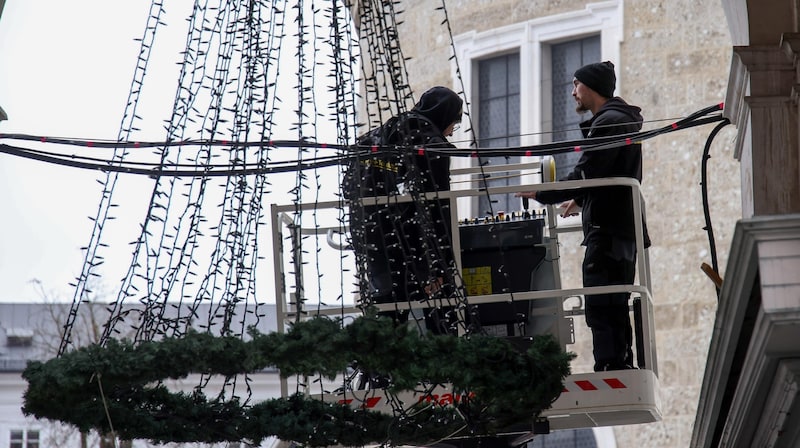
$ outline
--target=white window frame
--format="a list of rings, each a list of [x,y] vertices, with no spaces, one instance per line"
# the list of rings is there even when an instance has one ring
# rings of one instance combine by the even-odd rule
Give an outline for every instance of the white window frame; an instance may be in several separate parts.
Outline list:
[[[464,85],[465,95],[469,100],[472,124],[477,124],[477,107],[472,107],[477,101],[477,60],[513,51],[520,51],[520,96],[522,103],[520,109],[520,145],[533,145],[548,141],[541,133],[551,131],[551,112],[550,45],[590,35],[600,35],[602,60],[612,60],[616,66],[617,86],[622,82],[619,70],[620,47],[623,37],[623,0],[611,0],[587,4],[584,9],[538,18],[481,32],[472,31],[453,37],[457,57],[451,67],[451,75],[456,86],[460,87],[458,76],[459,68]],[[475,206],[469,198],[458,198],[459,219],[474,216]],[[452,160],[452,168],[469,168],[472,163],[472,158],[458,157]],[[452,140],[460,142],[471,142],[471,135],[467,134],[468,126],[462,126]],[[472,188],[465,178],[454,177],[453,189]],[[538,183],[538,177],[531,174],[520,179],[522,184]],[[538,161],[537,157],[523,158],[523,162]]]

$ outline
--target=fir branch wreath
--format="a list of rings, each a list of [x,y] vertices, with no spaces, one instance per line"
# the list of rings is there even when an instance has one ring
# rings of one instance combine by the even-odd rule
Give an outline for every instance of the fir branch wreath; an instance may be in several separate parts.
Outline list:
[[[257,444],[269,435],[308,446],[421,443],[439,439],[461,428],[488,434],[508,424],[530,421],[559,396],[573,355],[564,352],[550,336],[536,337],[526,350],[520,350],[505,339],[480,335],[424,337],[406,327],[397,327],[388,319],[368,314],[343,327],[341,320],[314,318],[294,324],[286,333],[261,334],[251,329],[250,340],[193,332],[182,337],[140,342],[110,340],[105,346],[88,345],[44,362],[30,362],[22,375],[28,382],[23,409],[24,414],[70,423],[82,430],[114,431],[123,439],[148,439],[158,442],[213,442],[246,440]],[[423,384],[451,383],[455,392],[471,398],[451,407],[421,402],[403,415],[391,415],[324,401],[300,394],[254,403],[243,403],[236,399],[207,398],[199,389],[191,393],[169,391],[161,381],[182,378],[191,373],[231,376],[255,372],[270,366],[278,368],[283,376],[318,374],[332,379],[352,365],[369,372],[380,372],[389,379],[388,392],[412,390]]]

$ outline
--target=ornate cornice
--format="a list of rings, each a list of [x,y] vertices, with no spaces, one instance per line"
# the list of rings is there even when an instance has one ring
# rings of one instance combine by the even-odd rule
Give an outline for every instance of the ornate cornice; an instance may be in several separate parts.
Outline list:
[[[733,156],[740,161],[746,139],[751,105],[765,105],[791,99],[796,97],[794,87],[797,82],[798,77],[795,71],[796,61],[793,50],[800,48],[800,35],[793,33],[786,33],[780,46],[735,46],[733,52],[725,103],[724,115],[737,127],[737,136]]]
[[[740,60],[749,74],[749,80],[750,96],[788,96],[795,77],[793,60],[789,58],[781,46],[756,46],[734,47],[734,53],[739,56]]]

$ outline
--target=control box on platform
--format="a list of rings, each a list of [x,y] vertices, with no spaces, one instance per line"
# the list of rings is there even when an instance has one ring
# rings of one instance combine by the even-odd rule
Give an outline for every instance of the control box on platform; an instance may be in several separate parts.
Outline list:
[[[571,333],[571,322],[564,317],[560,297],[531,299],[529,292],[556,289],[558,274],[553,262],[557,257],[557,242],[544,235],[545,215],[532,215],[528,212],[516,212],[481,219],[465,220],[459,223],[462,275],[471,310],[469,315],[484,332],[499,336],[531,336],[551,333],[561,341],[565,333]]]

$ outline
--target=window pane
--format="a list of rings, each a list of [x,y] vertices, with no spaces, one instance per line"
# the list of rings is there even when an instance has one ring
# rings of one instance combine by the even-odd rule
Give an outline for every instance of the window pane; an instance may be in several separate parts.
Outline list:
[[[479,76],[479,118],[478,131],[479,147],[486,148],[515,147],[520,145],[520,61],[518,52],[483,60],[478,63]],[[478,216],[501,211],[513,211],[521,208],[519,199],[513,197],[513,193],[504,195],[478,196]],[[509,178],[508,173],[498,172],[479,182],[479,188],[490,188],[502,186],[519,184],[519,178]],[[497,165],[519,162],[519,157],[482,157],[481,161],[486,164]]]
[[[578,127],[579,123],[590,116],[578,114],[575,110],[575,103],[572,97],[573,83],[573,74],[577,69],[586,64],[600,61],[600,36],[592,36],[586,38],[554,45],[551,48],[552,71],[551,75],[553,80],[552,93],[552,141],[560,141],[578,139],[582,137]],[[580,157],[580,153],[570,152],[555,155],[556,169],[556,176],[560,178],[572,170]]]
[[[508,96],[507,107],[507,130],[506,135],[510,138],[514,138],[518,139],[520,131],[520,98],[518,94]]]
[[[519,94],[520,90],[520,62],[518,54],[514,54],[507,57],[508,63],[508,84],[507,91],[509,95]]]
[[[28,431],[27,434],[27,443],[26,448],[39,448],[39,431]]]
[[[600,47],[601,43],[600,40],[600,36],[597,36],[581,40],[583,47],[583,56],[582,65],[584,65],[592,62],[596,62],[600,60],[601,51]]]
[[[502,97],[506,95],[507,91],[507,81],[508,69],[506,57],[499,57],[486,60],[480,62],[479,73],[480,84],[479,88],[480,94],[480,99]]]
[[[562,83],[572,82],[572,75],[576,69],[583,65],[582,43],[578,40],[553,46],[553,61],[557,60],[561,61],[560,71],[553,74],[555,79]],[[559,77],[555,78],[556,74]]]
[[[485,140],[492,139],[499,137],[505,137],[507,134],[507,123],[508,119],[507,112],[507,100],[504,96],[503,98],[490,99],[481,101],[480,106],[480,111],[481,117],[480,122],[480,132],[481,144],[485,146]]]
[[[23,448],[24,438],[24,431],[18,430],[10,430],[10,439],[9,448]]]

